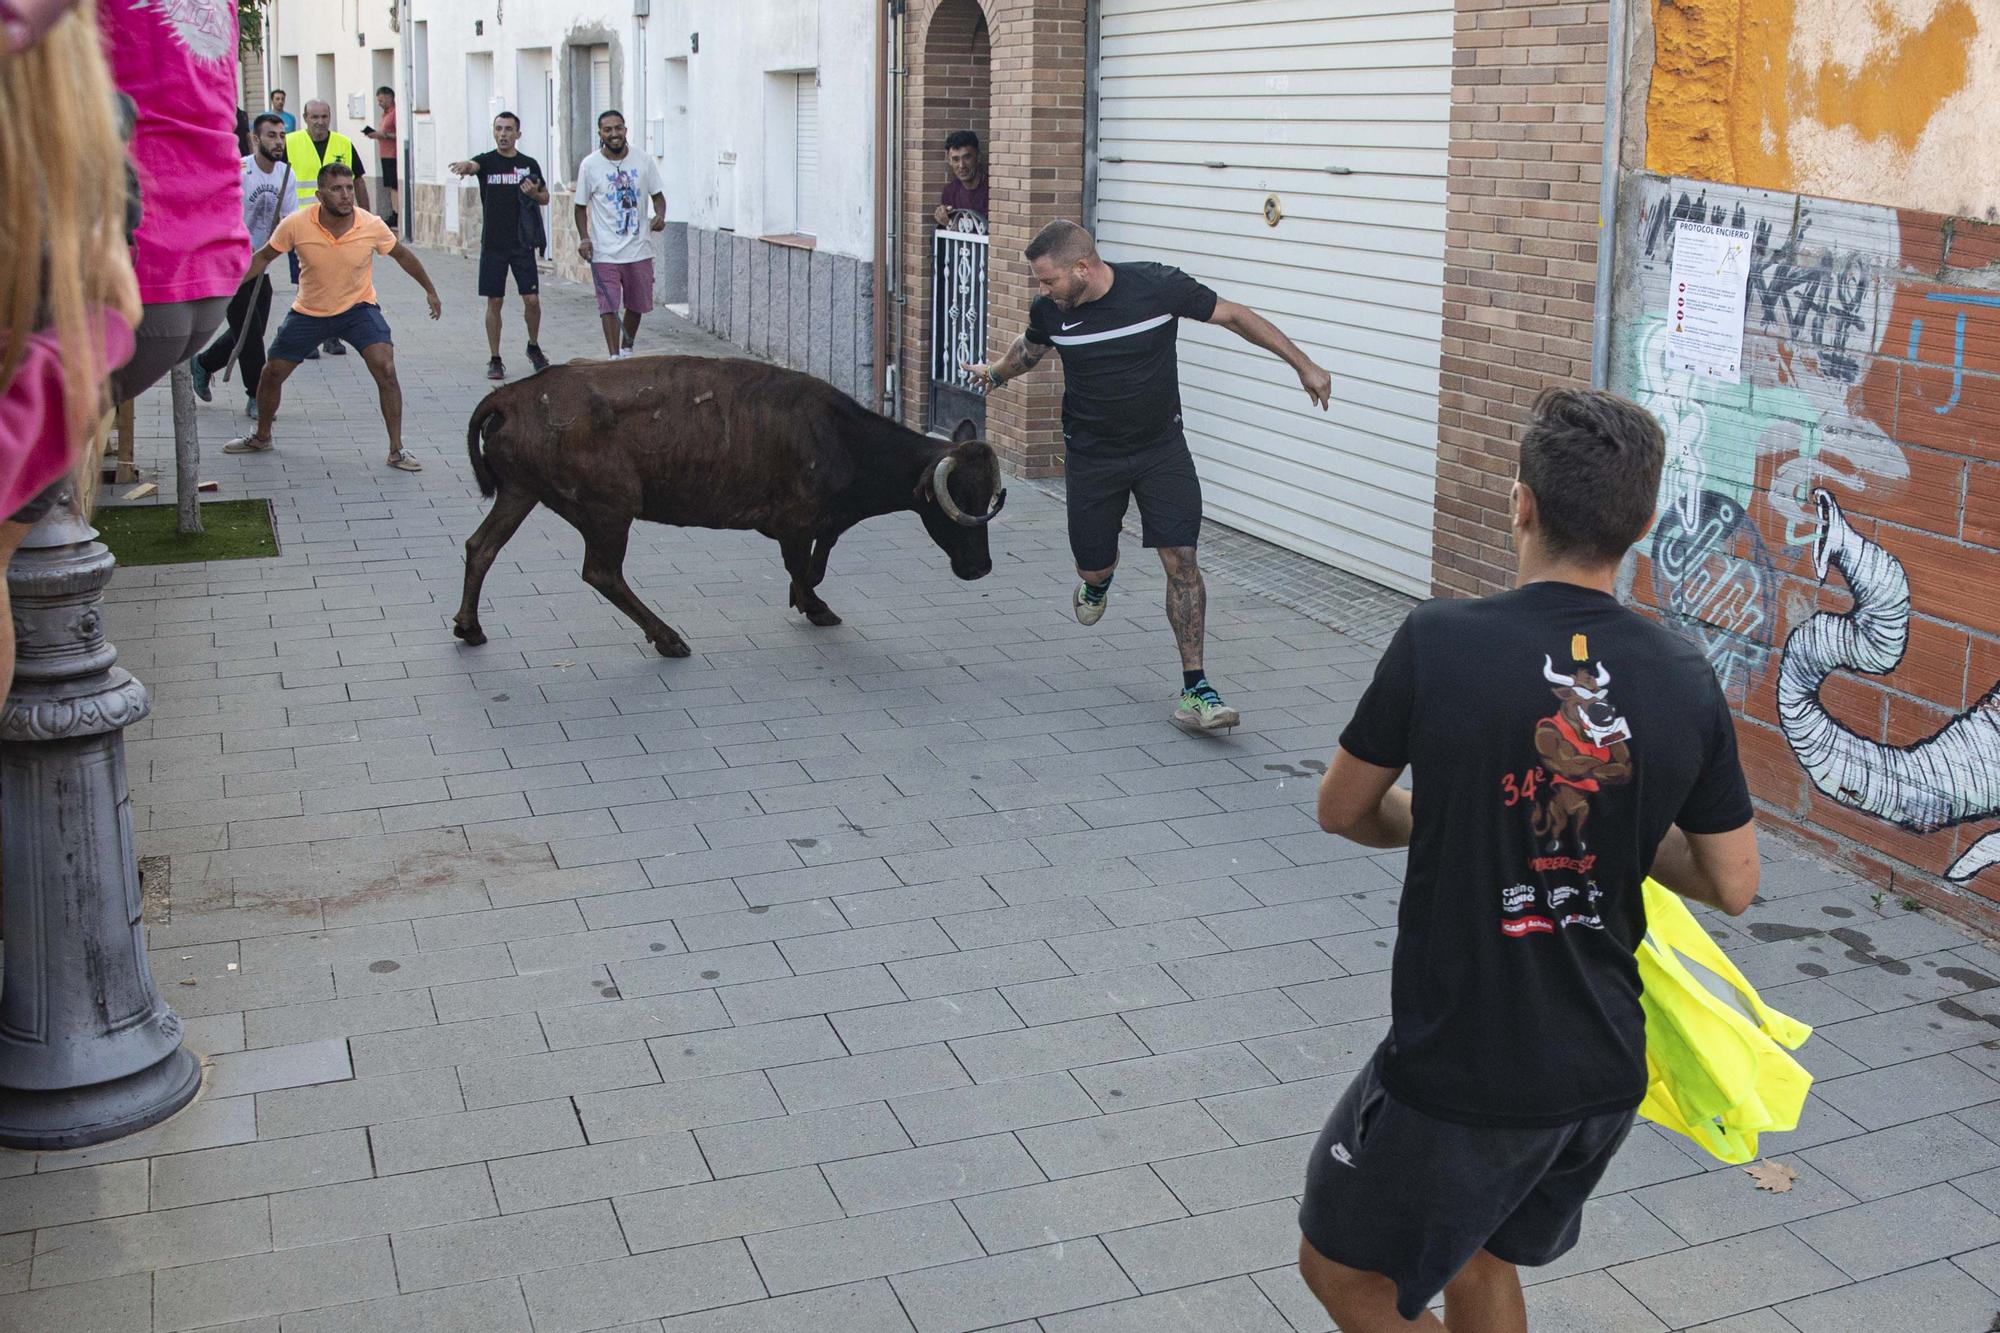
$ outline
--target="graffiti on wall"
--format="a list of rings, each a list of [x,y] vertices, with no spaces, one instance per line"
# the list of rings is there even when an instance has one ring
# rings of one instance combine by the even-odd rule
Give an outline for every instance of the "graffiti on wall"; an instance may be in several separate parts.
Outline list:
[[[1840,572],[1855,600],[1848,612],[1818,612],[1793,628],[1785,643],[1777,684],[1777,711],[1786,740],[1816,788],[1839,803],[1921,834],[2000,815],[2000,686],[1934,734],[1911,745],[1892,746],[1861,735],[1835,719],[1820,698],[1820,686],[1838,669],[1886,675],[1896,670],[1906,651],[1911,607],[1909,582],[1903,565],[1885,549],[1855,532],[1832,495],[1820,490],[1814,498],[1821,521],[1813,552],[1815,573],[1823,583],[1830,568]],[[1980,838],[1945,871],[1948,879],[1966,881],[2000,861],[2000,831]]]
[[[1624,572],[1627,594],[1643,564],[1649,601],[1663,620],[1699,645],[1738,710],[1771,723],[1815,789],[1838,804],[1922,837],[2000,815],[2000,688],[1912,745],[1888,744],[1882,715],[1842,722],[1826,704],[1821,687],[1843,672],[1875,676],[1915,705],[1926,704],[1923,685],[1893,678],[1908,644],[1911,598],[1904,565],[1847,521],[1840,503],[1897,514],[1896,522],[1928,522],[1910,511],[1936,484],[1937,450],[1979,451],[1969,439],[1993,409],[1983,403],[1962,426],[1970,394],[2000,387],[1987,363],[2000,343],[2000,294],[1911,283],[1897,211],[1732,187],[1638,178],[1622,273],[1613,385],[1646,406],[1663,424],[1668,451],[1654,527]],[[1674,222],[1685,219],[1743,228],[1753,236],[1742,382],[1733,384],[1677,370],[1668,355],[1666,327]],[[1947,877],[1967,882],[2000,862],[2000,833],[1988,833],[1951,861]],[[1820,609],[1828,572],[1838,570],[1855,599],[1851,611]],[[1922,483],[1913,473],[1913,440],[1930,450]]]

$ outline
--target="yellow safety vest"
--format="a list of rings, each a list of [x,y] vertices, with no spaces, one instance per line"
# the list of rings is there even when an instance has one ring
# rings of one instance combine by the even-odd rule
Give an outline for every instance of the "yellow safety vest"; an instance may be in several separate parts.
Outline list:
[[[341,162],[352,167],[355,161],[353,144],[347,137],[337,132],[330,132],[324,157],[313,143],[309,131],[301,129],[288,134],[285,139],[287,155],[296,183],[296,198],[299,206],[315,202],[318,174],[327,162]]]
[[[1758,1156],[1758,1134],[1796,1129],[1812,1078],[1786,1051],[1801,1046],[1813,1029],[1766,1005],[1677,896],[1649,878],[1643,888],[1648,931],[1637,952],[1647,1041],[1648,1088],[1640,1115],[1689,1138],[1723,1162],[1744,1163]]]

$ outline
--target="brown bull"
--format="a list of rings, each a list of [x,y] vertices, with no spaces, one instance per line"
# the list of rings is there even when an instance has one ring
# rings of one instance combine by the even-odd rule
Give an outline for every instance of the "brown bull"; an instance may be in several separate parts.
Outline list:
[[[841,534],[868,517],[915,510],[959,579],[978,579],[991,571],[986,525],[1005,502],[997,460],[984,442],[949,444],[903,428],[812,376],[750,360],[654,356],[617,362],[572,361],[493,391],[474,410],[467,432],[471,466],[483,496],[496,497],[492,510],[467,542],[464,594],[453,632],[470,645],[486,642],[477,611],[483,581],[498,553],[538,503],[547,505],[585,538],[582,579],[635,621],[662,656],[687,656],[689,645],[635,595],[621,573],[633,519],[681,526],[755,530],[778,541],[790,580],[790,604],[818,626],[841,622],[815,590],[824,578],[829,553]]]

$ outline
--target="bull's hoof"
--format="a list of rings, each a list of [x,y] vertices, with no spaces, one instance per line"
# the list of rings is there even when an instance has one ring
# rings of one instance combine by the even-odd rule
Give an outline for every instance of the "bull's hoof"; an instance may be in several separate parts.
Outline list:
[[[840,616],[829,608],[823,607],[819,609],[805,612],[807,618],[812,625],[819,627],[828,627],[837,626],[843,623]]]
[[[654,645],[659,655],[671,658],[688,658],[691,654],[691,647],[684,641],[677,638],[666,642],[655,641]]]
[[[487,637],[481,628],[475,624],[470,626],[454,624],[453,631],[455,636],[470,646],[479,646],[488,642]]]

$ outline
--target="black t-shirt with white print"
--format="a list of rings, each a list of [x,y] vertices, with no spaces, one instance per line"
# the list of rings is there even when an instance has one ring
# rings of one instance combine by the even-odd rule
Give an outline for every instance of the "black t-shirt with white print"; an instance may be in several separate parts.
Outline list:
[[[1424,1113],[1458,1123],[1527,1126],[1556,1125],[1638,1106],[1646,1087],[1644,1026],[1635,951],[1646,930],[1641,884],[1670,825],[1698,835],[1733,831],[1754,815],[1738,758],[1733,719],[1713,672],[1695,646],[1605,594],[1568,583],[1542,582],[1481,600],[1434,600],[1415,609],[1394,637],[1339,744],[1359,760],[1388,768],[1410,767],[1414,823],[1393,962],[1391,1035],[1382,1075],[1390,1093]]]
[[[522,253],[532,249],[524,229],[524,209],[540,207],[521,194],[520,185],[525,181],[546,184],[541,167],[535,159],[521,152],[508,157],[496,150],[488,150],[471,159],[478,169],[483,214],[481,246],[483,251],[509,255]]]
[[[1079,452],[1126,453],[1162,442],[1181,426],[1176,347],[1180,317],[1207,322],[1219,299],[1214,292],[1177,268],[1150,262],[1111,263],[1115,281],[1103,297],[1064,312],[1051,297],[1039,297],[1030,308],[1026,338],[1058,349],[1064,368],[1063,430],[1070,448]]]

